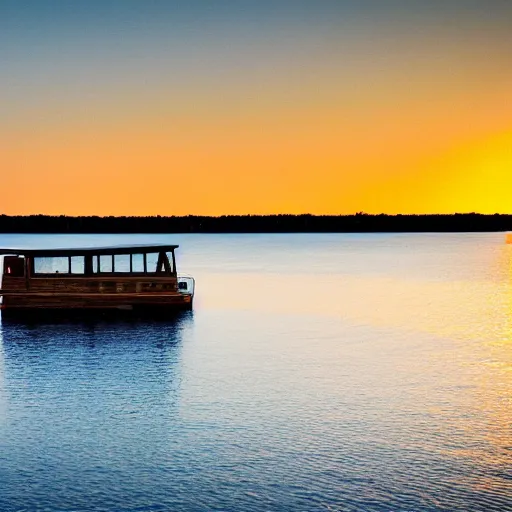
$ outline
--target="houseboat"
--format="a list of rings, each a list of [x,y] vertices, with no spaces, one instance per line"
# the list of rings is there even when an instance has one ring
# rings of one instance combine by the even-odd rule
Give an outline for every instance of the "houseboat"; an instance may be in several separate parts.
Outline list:
[[[44,312],[118,310],[148,312],[163,312],[181,309],[192,309],[195,283],[193,277],[177,275],[175,252],[179,245],[154,244],[150,245],[130,245],[105,247],[24,249],[0,249],[0,254],[3,258],[0,292],[2,314],[13,312],[21,313]]]

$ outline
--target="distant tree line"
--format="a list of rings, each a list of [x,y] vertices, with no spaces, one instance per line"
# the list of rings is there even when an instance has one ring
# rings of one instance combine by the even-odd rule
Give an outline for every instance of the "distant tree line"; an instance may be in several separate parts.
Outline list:
[[[354,215],[318,216],[308,214],[298,215],[235,215],[214,217],[202,216],[179,216],[117,217],[81,216],[77,217],[40,215],[18,216],[0,215],[0,233],[266,233],[309,232],[495,232],[512,230],[512,215],[495,214],[487,215],[474,213],[445,215],[395,215],[358,213]]]

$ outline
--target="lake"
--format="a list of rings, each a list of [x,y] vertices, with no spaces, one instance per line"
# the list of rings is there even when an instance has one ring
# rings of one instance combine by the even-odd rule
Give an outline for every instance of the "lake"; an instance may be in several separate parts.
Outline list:
[[[178,270],[196,277],[195,309],[168,321],[108,321],[42,324],[3,322],[0,328],[0,511],[295,511],[512,511],[512,245],[505,245],[505,233],[431,234],[97,235],[0,235],[0,247],[53,247],[155,242],[178,243]]]

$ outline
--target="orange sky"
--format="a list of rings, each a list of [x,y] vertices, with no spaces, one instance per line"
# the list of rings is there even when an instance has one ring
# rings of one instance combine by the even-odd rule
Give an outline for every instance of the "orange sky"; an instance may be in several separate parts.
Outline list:
[[[512,212],[509,196],[512,188],[512,61],[506,50],[512,39],[495,20],[478,23],[471,19],[457,31],[433,25],[418,32],[413,24],[362,24],[360,33],[343,24],[289,25],[244,37],[241,31],[209,30],[208,37],[189,32],[169,42],[163,32],[151,38],[135,35],[89,48],[71,33],[61,35],[34,54],[23,48],[8,59],[11,74],[0,90],[7,101],[0,122],[1,212],[7,214],[146,215],[306,213],[321,214],[371,213]]]

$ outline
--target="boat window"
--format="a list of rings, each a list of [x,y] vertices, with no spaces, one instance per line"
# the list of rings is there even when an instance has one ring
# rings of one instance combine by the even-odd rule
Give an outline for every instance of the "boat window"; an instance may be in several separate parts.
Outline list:
[[[148,253],[147,255],[146,253],[147,268],[147,272],[153,273],[158,271],[159,270],[157,267],[158,262],[159,258],[159,254],[157,253]]]
[[[74,256],[72,257],[71,258],[71,273],[74,274],[84,274],[85,270],[84,261],[84,257],[82,256]]]
[[[132,272],[138,272],[136,273],[144,272],[144,259],[143,254],[133,254],[132,257]]]
[[[38,274],[40,273],[44,274],[61,273],[65,274],[69,273],[69,257],[34,257],[34,273]]]
[[[98,273],[98,256],[94,255],[92,258],[92,269],[93,273]]]
[[[100,273],[111,273],[113,270],[112,266],[113,260],[112,255],[101,255],[100,258],[100,267],[99,269]]]
[[[114,258],[114,272],[130,273],[130,255],[128,254],[122,254],[120,255],[115,255]]]

